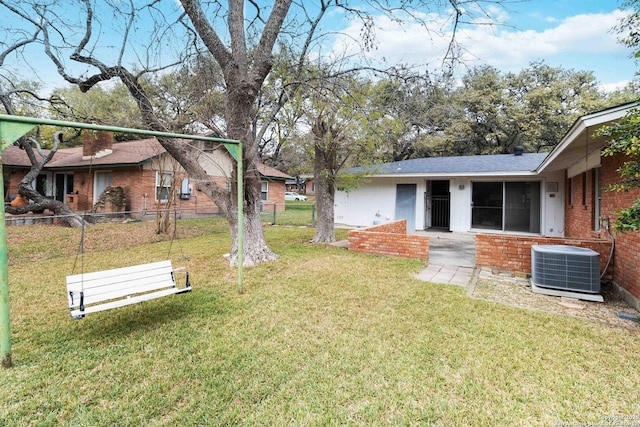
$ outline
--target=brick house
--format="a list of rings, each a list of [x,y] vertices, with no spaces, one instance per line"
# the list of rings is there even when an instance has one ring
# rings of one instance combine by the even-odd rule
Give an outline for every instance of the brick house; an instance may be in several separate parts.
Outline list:
[[[262,163],[257,164],[258,171],[262,177],[261,184],[261,201],[262,209],[272,211],[274,208],[279,211],[285,210],[285,203],[286,181],[291,180],[291,176],[272,167],[266,165]]]
[[[296,192],[300,194],[309,195],[315,195],[315,185],[314,178],[313,174],[301,174],[294,178],[286,181],[286,191]]]
[[[52,159],[43,169],[33,185],[41,194],[66,203],[76,212],[130,212],[134,214],[143,214],[166,206],[167,198],[174,194],[175,206],[183,212],[196,214],[217,213],[219,209],[212,200],[199,190],[197,182],[189,178],[177,162],[171,158],[155,138],[114,143],[112,134],[108,132],[84,132],[82,146],[70,148],[60,148]],[[219,181],[226,186],[234,166],[232,158],[223,146],[205,141],[189,141],[193,148],[201,153],[199,161],[213,180]],[[4,149],[2,157],[4,174],[5,195],[9,200],[17,194],[19,182],[29,170],[31,165],[25,152],[15,145]],[[284,205],[284,182],[290,176],[258,163],[259,170],[263,179],[262,183],[264,202]],[[122,206],[104,206],[100,199],[106,187],[121,187],[125,195]]]
[[[435,229],[474,233],[476,237],[476,265],[531,274],[531,246],[535,244],[560,244],[590,248],[599,253],[601,270],[607,269],[604,277],[617,285],[631,305],[640,310],[640,233],[615,234],[606,224],[615,221],[617,208],[630,206],[640,195],[638,188],[626,193],[607,191],[607,186],[620,180],[617,170],[625,160],[624,156],[602,157],[601,153],[608,140],[594,137],[594,132],[602,126],[621,118],[636,106],[634,102],[580,117],[550,153],[517,153],[506,155],[469,156],[419,159],[377,165],[357,190],[336,192],[336,222],[357,226],[366,226],[391,220],[407,219],[407,231]],[[613,241],[609,233],[616,239],[611,259]]]

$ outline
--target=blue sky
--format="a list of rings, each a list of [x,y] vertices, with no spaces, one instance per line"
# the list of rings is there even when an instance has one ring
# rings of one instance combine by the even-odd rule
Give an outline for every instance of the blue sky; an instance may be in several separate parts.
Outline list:
[[[621,3],[616,0],[531,0],[510,2],[501,7],[489,3],[486,10],[499,25],[462,26],[459,30],[457,38],[465,50],[462,59],[466,67],[488,64],[506,72],[516,72],[536,61],[544,61],[550,65],[567,69],[591,71],[604,88],[618,87],[635,78],[637,65],[630,57],[631,51],[617,41],[619,36],[611,30],[625,14],[620,8]],[[384,58],[387,63],[402,62],[409,65],[431,64],[429,68],[436,69],[440,64],[449,39],[445,23],[441,38],[434,33],[428,34],[419,25],[408,25],[400,26],[384,18],[376,19],[377,29],[377,49],[369,54],[371,60]],[[359,26],[351,22],[344,31],[352,37],[357,37]],[[433,21],[432,27],[438,27],[438,15],[424,15]],[[333,51],[342,51],[346,47],[337,40]]]

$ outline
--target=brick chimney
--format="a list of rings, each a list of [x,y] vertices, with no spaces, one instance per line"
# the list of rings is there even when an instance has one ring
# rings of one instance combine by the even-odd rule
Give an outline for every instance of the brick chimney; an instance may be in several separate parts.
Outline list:
[[[108,131],[95,131],[89,130],[84,132],[83,133],[83,160],[95,159],[98,158],[103,157],[112,153],[113,141],[113,134]]]

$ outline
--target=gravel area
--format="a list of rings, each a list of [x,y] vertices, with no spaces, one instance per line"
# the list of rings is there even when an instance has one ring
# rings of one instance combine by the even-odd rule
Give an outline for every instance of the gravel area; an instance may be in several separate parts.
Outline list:
[[[601,292],[605,302],[592,302],[563,297],[551,296],[533,293],[528,279],[510,274],[497,272],[486,268],[480,270],[476,278],[471,284],[468,291],[470,297],[496,302],[520,308],[548,312],[561,315],[566,315],[604,323],[611,326],[640,330],[639,323],[618,317],[618,312],[629,313],[638,317],[640,313],[627,304],[611,284],[602,285]]]

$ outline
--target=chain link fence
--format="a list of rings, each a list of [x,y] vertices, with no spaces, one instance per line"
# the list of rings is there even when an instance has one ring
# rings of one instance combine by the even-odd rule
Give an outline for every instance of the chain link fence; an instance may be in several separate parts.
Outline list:
[[[314,202],[307,202],[294,201],[283,203],[263,203],[261,206],[261,217],[263,222],[274,225],[308,226],[315,227],[316,215],[316,208]]]
[[[315,227],[316,223],[316,205],[312,202],[305,202],[294,201],[283,203],[265,203],[261,205],[261,218],[264,223],[274,225],[306,226]],[[158,212],[170,215],[171,219],[205,218],[212,217],[222,217],[222,214],[213,210],[205,211],[201,209],[197,210],[191,209],[172,209],[167,211],[160,210],[126,211],[107,213],[78,213],[78,215],[84,217],[85,221],[93,223],[107,221],[130,220],[154,221],[157,217]],[[6,226],[12,226],[43,224],[59,224],[64,216],[56,216],[46,211],[42,214],[11,215],[6,213]]]

